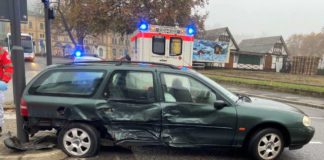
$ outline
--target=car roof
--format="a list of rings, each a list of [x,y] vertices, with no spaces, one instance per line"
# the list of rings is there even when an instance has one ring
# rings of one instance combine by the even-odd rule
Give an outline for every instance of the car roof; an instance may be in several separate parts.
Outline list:
[[[181,71],[180,67],[168,64],[151,62],[135,61],[130,61],[132,62],[126,61],[79,61],[81,62],[76,62],[61,64],[52,66],[51,69],[59,68],[64,69],[77,69],[75,68],[82,69],[109,69],[107,68],[116,69],[116,68],[123,69],[153,69],[151,68],[158,69],[168,70],[177,71]]]
[[[98,57],[88,56],[83,56],[81,57],[76,57],[74,60],[74,62],[85,61],[101,61],[102,59]]]

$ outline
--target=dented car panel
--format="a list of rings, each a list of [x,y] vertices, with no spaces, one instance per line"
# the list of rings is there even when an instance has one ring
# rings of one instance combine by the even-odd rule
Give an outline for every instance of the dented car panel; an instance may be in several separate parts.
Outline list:
[[[45,96],[32,96],[28,97],[25,98],[27,102],[30,107],[29,109],[29,113],[30,117],[36,118],[57,119],[76,121],[80,120],[81,121],[95,121],[100,120],[95,108],[101,104],[105,102],[106,101],[100,100],[91,100],[84,98],[77,98],[71,103],[67,105],[66,102],[71,100],[68,99],[70,98],[57,98]]]
[[[226,107],[221,110],[216,110],[212,104],[204,104],[182,103],[162,103],[162,131],[161,136],[163,142],[171,146],[209,145],[220,146],[224,146],[231,145],[234,137],[236,124],[236,111],[235,107]]]
[[[108,133],[112,136],[113,140],[120,142],[120,141],[131,140],[150,141],[154,141],[158,142],[160,140],[161,124],[161,107],[159,103],[139,104],[126,103],[114,102],[107,102],[106,104],[98,108],[98,113],[102,119],[106,128]]]

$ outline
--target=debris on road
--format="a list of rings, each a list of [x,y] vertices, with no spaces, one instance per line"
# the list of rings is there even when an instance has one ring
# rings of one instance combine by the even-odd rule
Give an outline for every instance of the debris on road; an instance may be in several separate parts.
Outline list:
[[[4,139],[4,143],[7,148],[18,151],[22,151],[37,150],[50,149],[55,147],[56,146],[55,139],[54,137],[47,135],[48,136],[38,137],[34,139],[30,142],[26,143],[21,143],[17,137],[13,136],[12,135],[9,131]]]

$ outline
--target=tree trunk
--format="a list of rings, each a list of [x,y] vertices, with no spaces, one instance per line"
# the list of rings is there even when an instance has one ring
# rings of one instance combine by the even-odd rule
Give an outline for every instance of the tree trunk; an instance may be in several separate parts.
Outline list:
[[[62,23],[65,29],[65,32],[66,30],[71,41],[74,45],[76,48],[76,44],[77,45],[75,40],[72,34],[72,28],[71,30],[64,15],[60,8],[61,1],[59,0],[58,1],[58,6],[57,10],[59,13],[61,17]]]
[[[78,40],[78,44],[77,44],[79,49],[83,52],[81,53],[85,53],[84,45],[83,41],[84,43],[84,38],[86,37],[83,36],[77,37]]]

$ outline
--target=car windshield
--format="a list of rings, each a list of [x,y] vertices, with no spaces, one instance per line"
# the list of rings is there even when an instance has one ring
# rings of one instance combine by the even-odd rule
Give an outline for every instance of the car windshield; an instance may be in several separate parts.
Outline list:
[[[190,70],[192,69],[188,70],[193,73],[207,82],[215,87],[221,92],[229,98],[234,101],[236,101],[238,98],[239,97],[235,94],[226,89],[217,83],[213,80],[198,72],[194,70]]]

